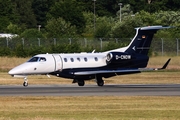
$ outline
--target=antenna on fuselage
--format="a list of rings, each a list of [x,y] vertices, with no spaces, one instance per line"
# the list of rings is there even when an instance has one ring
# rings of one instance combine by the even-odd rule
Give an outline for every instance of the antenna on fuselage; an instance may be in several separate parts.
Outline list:
[[[95,53],[95,49],[91,52],[94,53]]]

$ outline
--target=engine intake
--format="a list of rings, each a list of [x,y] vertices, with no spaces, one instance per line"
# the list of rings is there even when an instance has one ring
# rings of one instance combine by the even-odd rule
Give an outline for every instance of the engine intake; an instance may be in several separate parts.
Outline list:
[[[112,60],[113,56],[113,54],[112,53],[108,53],[106,57],[106,61],[109,62]]]

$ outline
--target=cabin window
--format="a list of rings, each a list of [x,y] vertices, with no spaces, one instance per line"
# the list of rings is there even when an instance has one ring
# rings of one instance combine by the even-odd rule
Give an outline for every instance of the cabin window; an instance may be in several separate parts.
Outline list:
[[[80,63],[80,58],[78,58],[77,59]]]
[[[45,62],[46,60],[46,58],[42,57],[40,57],[39,60],[41,62]]]
[[[67,58],[64,58],[64,61],[67,62]]]
[[[86,57],[85,56],[84,60],[86,63],[88,61]]]
[[[97,57],[93,58],[96,60],[94,61],[98,61],[98,58]]]
[[[74,59],[72,58],[70,58],[71,62],[74,62]]]
[[[28,62],[37,62],[39,59],[39,57],[35,57],[31,58]]]

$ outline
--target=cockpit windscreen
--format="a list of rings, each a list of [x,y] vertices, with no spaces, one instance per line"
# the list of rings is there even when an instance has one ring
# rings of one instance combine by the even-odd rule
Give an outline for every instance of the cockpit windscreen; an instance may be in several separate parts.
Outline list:
[[[46,58],[42,57],[33,57],[28,61],[26,62],[42,62],[46,61]]]

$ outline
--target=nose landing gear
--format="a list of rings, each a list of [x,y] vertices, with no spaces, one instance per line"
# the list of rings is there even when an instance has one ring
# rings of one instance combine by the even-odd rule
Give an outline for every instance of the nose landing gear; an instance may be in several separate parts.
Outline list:
[[[24,79],[24,81],[23,86],[26,87],[28,86],[28,80],[26,76]]]

